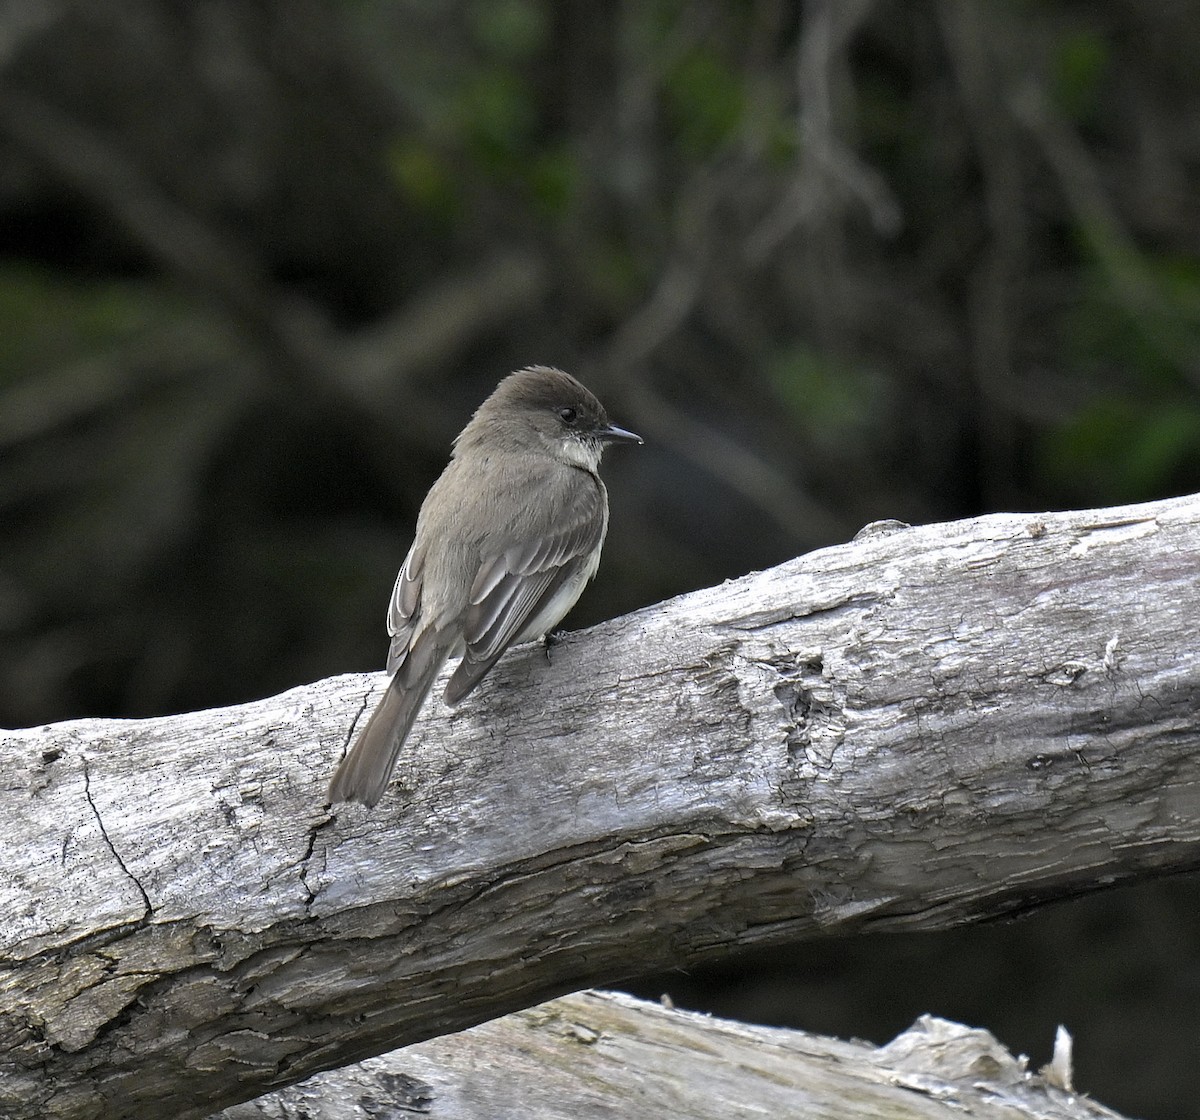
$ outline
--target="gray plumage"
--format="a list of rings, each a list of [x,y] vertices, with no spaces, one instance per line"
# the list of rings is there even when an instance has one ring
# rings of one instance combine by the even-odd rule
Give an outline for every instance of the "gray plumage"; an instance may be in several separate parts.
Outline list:
[[[468,695],[512,643],[543,637],[563,618],[597,570],[608,521],[607,492],[597,473],[605,441],[641,439],[611,424],[600,402],[572,376],[550,367],[529,367],[505,378],[455,440],[451,461],[430,490],[419,513],[415,539],[397,577],[387,615],[391,644],[386,668],[394,674],[384,696],[331,781],[330,801],[356,800],[372,807],[382,795],[404,742],[441,667],[451,656],[462,656],[444,691],[443,700],[453,706]]]

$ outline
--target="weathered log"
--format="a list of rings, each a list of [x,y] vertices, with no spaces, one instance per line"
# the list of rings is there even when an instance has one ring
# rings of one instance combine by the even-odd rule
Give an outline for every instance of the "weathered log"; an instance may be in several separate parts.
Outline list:
[[[537,646],[513,652],[457,711],[430,703],[377,810],[322,805],[327,778],[383,678],[339,677],[242,707],[143,721],[87,720],[4,734],[0,805],[10,835],[0,876],[0,1114],[10,1118],[198,1116],[339,1065],[472,1025],[574,989],[833,930],[934,928],[1014,912],[1060,896],[1200,865],[1200,649],[1194,639],[1200,497],[1116,509],[1044,515],[999,515],[945,525],[866,532],[855,541],[571,635],[546,656]]]
[[[359,1120],[364,1116],[397,1116],[426,1113],[441,1120],[610,1120],[614,1116],[731,1120],[772,1117],[812,1120],[876,1120],[883,1116],[911,1120],[1119,1120],[1120,1116],[1073,1091],[1068,1043],[1041,1074],[1030,1071],[1024,1058],[1015,1058],[988,1032],[925,1016],[885,1047],[828,1039],[798,1031],[757,1027],[659,1007],[627,996],[592,991],[573,995],[343,1069],[314,1076],[301,1084],[228,1109],[211,1120]]]

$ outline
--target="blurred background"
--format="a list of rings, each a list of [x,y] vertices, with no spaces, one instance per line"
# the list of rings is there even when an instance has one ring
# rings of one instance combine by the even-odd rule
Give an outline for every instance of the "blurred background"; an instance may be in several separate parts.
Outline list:
[[[608,455],[613,521],[600,576],[570,618],[573,628],[844,539],[877,517],[925,522],[990,512],[1104,505],[1200,490],[1200,7],[1182,2],[1027,0],[325,0],[0,0],[0,726],[89,715],[140,716],[239,702],[335,673],[383,667],[385,603],[423,494],[444,465],[452,437],[504,372],[535,362],[576,372],[648,446]],[[1131,1115],[1194,1118],[1200,1091],[1200,883],[1189,878],[1086,898],[1008,925],[800,946],[693,973],[639,979],[631,989],[737,1017],[883,1041],[928,1010],[984,1026],[1040,1064],[1061,1021],[1076,1034],[1080,1086]]]

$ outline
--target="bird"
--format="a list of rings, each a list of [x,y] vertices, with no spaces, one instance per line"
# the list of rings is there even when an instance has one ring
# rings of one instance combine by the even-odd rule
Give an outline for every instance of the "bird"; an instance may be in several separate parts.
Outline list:
[[[421,504],[413,543],[398,573],[386,615],[391,642],[386,667],[392,676],[383,696],[330,781],[329,802],[355,801],[372,808],[382,797],[401,749],[442,667],[452,657],[462,657],[445,686],[443,702],[454,707],[472,691],[512,644],[546,637],[572,607],[597,570],[608,524],[608,496],[598,471],[604,447],[612,442],[643,443],[641,436],[612,424],[601,402],[572,375],[550,366],[530,366],[505,376],[454,440],[450,461]]]

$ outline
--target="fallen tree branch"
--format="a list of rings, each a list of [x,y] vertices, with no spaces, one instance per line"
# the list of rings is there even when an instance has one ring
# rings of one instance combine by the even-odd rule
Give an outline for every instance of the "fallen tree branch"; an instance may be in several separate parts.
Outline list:
[[[563,641],[547,659],[538,646],[512,652],[470,700],[452,714],[432,703],[419,722],[392,788],[376,811],[322,807],[326,780],[382,678],[339,677],[242,707],[143,721],[81,721],[4,735],[0,804],[9,834],[0,892],[0,1112],[8,1118],[200,1116],[315,1073],[492,1018],[570,990],[832,930],[936,928],[1020,910],[1101,886],[1200,866],[1200,666],[1194,586],[1200,543],[1200,497],[1116,509],[1040,515],[999,515],[951,524],[868,532],[852,543],[644,610]]]
[[[802,1117],[806,1120],[874,1120],[885,1115],[917,1120],[1120,1120],[1117,1114],[1070,1090],[1070,1060],[1035,1075],[987,1032],[926,1016],[885,1047],[828,1039],[797,1031],[757,1027],[664,1008],[615,993],[583,992],[504,1017],[459,1034],[416,1045],[225,1110],[215,1120],[359,1120],[374,1105],[382,1116],[427,1112],[443,1120],[520,1117],[524,1120],[611,1120],[613,1116],[685,1117],[689,1120],[727,1120],[738,1117]]]

